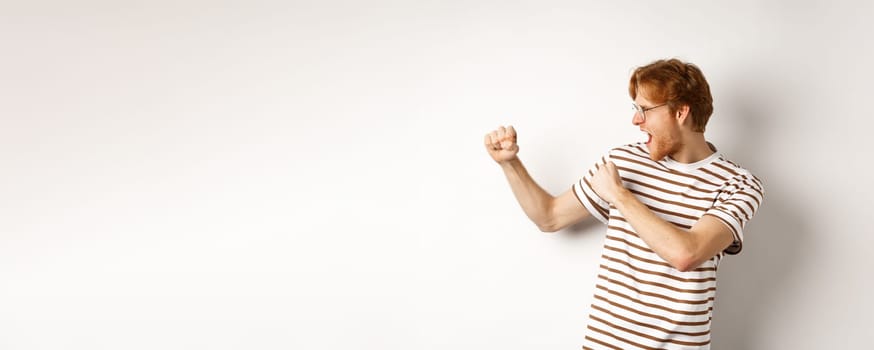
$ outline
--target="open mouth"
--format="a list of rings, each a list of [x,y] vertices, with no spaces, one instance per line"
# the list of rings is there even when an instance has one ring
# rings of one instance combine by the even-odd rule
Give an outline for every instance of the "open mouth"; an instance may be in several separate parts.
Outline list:
[[[648,133],[650,132],[644,131],[642,130],[645,134],[647,138],[645,144],[649,145],[651,143],[652,139],[652,134]]]

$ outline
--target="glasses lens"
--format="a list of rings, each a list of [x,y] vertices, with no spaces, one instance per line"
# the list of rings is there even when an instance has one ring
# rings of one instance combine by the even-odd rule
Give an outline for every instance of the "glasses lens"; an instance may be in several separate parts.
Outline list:
[[[644,110],[638,105],[634,103],[632,103],[632,107],[635,112],[641,116],[641,118],[645,118]]]

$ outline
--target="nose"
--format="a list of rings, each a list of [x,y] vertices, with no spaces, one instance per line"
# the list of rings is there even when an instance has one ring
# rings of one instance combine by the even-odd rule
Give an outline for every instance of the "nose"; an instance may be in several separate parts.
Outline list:
[[[641,124],[643,124],[645,120],[643,116],[639,112],[635,111],[632,118],[632,123],[634,126],[638,126]]]

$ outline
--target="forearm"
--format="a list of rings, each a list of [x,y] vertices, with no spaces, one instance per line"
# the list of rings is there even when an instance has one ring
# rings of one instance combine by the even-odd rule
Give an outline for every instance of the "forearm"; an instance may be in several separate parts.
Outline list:
[[[683,230],[660,218],[641,202],[628,190],[623,189],[617,196],[613,204],[623,215],[644,242],[657,254],[680,271],[696,267],[701,258],[695,255],[700,251],[694,236],[687,231]]]
[[[500,163],[513,192],[516,198],[526,215],[542,230],[551,230],[551,208],[554,197],[537,184],[529,174],[519,159],[517,158],[510,161]]]

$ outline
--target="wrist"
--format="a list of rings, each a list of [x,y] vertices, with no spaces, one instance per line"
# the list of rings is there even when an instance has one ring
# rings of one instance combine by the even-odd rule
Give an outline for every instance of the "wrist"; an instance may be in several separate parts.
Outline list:
[[[623,207],[631,201],[636,200],[636,199],[630,191],[625,188],[621,188],[617,193],[615,197],[615,200],[613,204],[618,209]]]
[[[515,158],[509,160],[499,161],[498,163],[501,167],[505,169],[509,168],[513,168],[517,167],[521,163],[518,157],[513,157]]]

